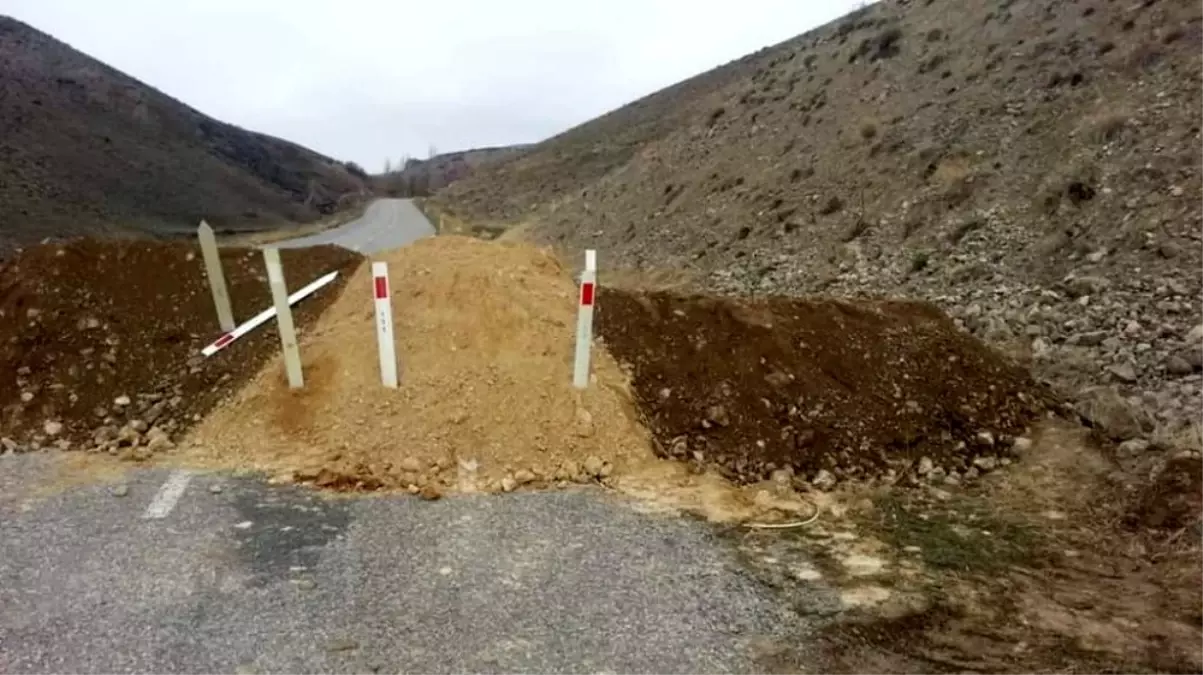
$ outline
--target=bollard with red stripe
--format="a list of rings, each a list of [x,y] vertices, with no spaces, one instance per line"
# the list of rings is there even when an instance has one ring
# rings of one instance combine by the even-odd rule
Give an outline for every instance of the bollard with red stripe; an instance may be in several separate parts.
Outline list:
[[[585,268],[581,275],[581,279],[578,309],[578,321],[573,383],[576,389],[585,389],[589,382],[593,316],[596,291],[596,250],[586,250],[586,261]]]
[[[379,351],[379,357],[382,382],[385,387],[396,388],[398,384],[397,365],[396,361],[390,293],[387,262],[374,262],[372,266],[374,299],[375,304]]]

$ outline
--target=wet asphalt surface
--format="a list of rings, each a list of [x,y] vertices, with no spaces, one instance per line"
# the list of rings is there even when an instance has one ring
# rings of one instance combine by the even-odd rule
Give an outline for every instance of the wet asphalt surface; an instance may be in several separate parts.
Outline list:
[[[380,199],[370,204],[361,218],[338,227],[312,235],[272,244],[284,248],[296,248],[330,244],[335,244],[365,254],[392,249],[434,234],[435,230],[410,199]]]
[[[712,673],[761,671],[759,656],[785,643],[795,648],[809,623],[790,608],[831,604],[831,597],[787,601],[747,572],[737,551],[709,525],[689,518],[643,514],[625,500],[599,490],[452,497],[430,503],[408,495],[330,498],[301,487],[269,484],[257,478],[208,473],[177,475],[188,484],[165,512],[160,495],[174,472],[133,467],[118,479],[129,493],[117,497],[111,484],[96,480],[45,490],[56,483],[56,455],[0,455],[0,673],[419,672]],[[370,206],[362,220],[293,243],[337,243],[369,254],[434,232],[408,200],[383,200]]]

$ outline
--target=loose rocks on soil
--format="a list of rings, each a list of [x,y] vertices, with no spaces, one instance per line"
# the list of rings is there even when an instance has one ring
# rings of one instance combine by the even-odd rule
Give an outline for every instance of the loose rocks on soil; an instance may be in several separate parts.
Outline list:
[[[837,478],[885,472],[891,465],[918,462],[921,455],[950,470],[968,470],[975,457],[1001,452],[1003,438],[1018,435],[1052,398],[1024,371],[955,327],[940,311],[925,303],[870,301],[847,302],[778,298],[744,301],[659,292],[635,293],[608,288],[599,298],[598,329],[609,351],[631,367],[637,401],[663,455],[703,461],[719,467],[728,477],[744,483],[768,478],[774,469],[789,467],[797,474],[831,484]]]
[[[198,246],[182,243],[80,240],[30,248],[0,267],[0,430],[5,436],[43,446],[54,440],[70,440],[73,448],[96,448],[95,438],[104,435],[100,442],[116,442],[116,429],[127,428],[139,435],[155,429],[176,433],[192,424],[222,397],[249,379],[278,347],[278,336],[269,326],[254,331],[209,359],[200,358],[200,349],[221,334]],[[335,269],[342,272],[341,278],[293,308],[298,330],[305,331],[338,293],[361,257],[336,246],[282,252],[286,278],[293,289]],[[220,252],[236,321],[244,321],[272,304],[260,251],[231,247]]]

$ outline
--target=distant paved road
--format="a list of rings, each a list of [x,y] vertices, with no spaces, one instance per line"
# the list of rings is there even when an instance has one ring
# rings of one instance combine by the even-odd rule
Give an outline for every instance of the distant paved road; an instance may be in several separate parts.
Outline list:
[[[274,245],[285,248],[296,248],[330,244],[335,244],[365,254],[394,249],[435,233],[435,229],[410,199],[380,199],[370,204],[361,218],[333,229],[309,236],[301,237],[281,242]]]

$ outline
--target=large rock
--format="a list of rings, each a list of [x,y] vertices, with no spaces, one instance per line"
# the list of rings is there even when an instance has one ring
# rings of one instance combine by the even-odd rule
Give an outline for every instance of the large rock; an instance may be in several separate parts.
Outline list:
[[[98,428],[93,432],[93,441],[95,445],[101,445],[110,441],[115,441],[118,437],[118,429],[110,425],[106,425]]]
[[[1087,331],[1071,336],[1067,342],[1072,345],[1085,346],[1099,346],[1109,334],[1105,331]]]
[[[837,482],[837,478],[829,471],[825,469],[820,469],[812,480],[812,484],[819,490],[826,491],[833,489]]]
[[[584,471],[591,478],[600,476],[604,470],[605,462],[600,458],[596,456],[589,456],[584,463]]]
[[[150,425],[154,425],[166,410],[167,402],[160,400],[149,407],[143,416],[144,421]]]
[[[1098,294],[1105,290],[1110,286],[1110,282],[1105,278],[1094,276],[1081,276],[1067,280],[1064,287],[1071,297],[1078,297]]]
[[[118,432],[116,440],[119,447],[137,446],[142,440],[141,434],[130,425],[125,425]]]
[[[1190,374],[1195,370],[1191,363],[1181,356],[1176,354],[1170,356],[1166,361],[1166,369],[1171,374],[1180,376]]]
[[[1153,429],[1153,418],[1146,410],[1125,400],[1114,387],[1092,387],[1082,392],[1078,397],[1075,408],[1079,415],[1093,427],[1113,440],[1122,441],[1136,438]]]
[[[1134,367],[1131,363],[1121,362],[1121,363],[1110,365],[1107,369],[1115,378],[1123,382],[1128,383],[1136,382],[1137,378],[1137,374]]]
[[[917,469],[917,474],[920,476],[926,476],[932,472],[934,468],[934,462],[927,456],[920,458]]]
[[[1203,370],[1203,349],[1197,346],[1193,346],[1181,351],[1178,355],[1179,359],[1194,371]]]
[[[151,452],[161,452],[173,448],[174,444],[170,440],[169,435],[164,431],[157,427],[152,427],[146,435],[146,448]]]
[[[1120,443],[1117,449],[1120,456],[1126,459],[1133,459],[1139,457],[1149,449],[1151,445],[1149,441],[1139,438],[1134,438]]]

